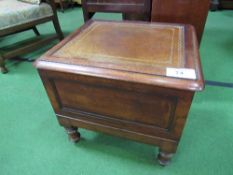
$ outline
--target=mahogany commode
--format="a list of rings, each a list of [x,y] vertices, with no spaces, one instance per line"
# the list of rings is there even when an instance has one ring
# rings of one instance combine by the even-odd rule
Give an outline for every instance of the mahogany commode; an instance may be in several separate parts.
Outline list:
[[[76,131],[79,127],[110,134],[158,146],[160,149],[158,157],[160,164],[164,165],[168,164],[172,156],[176,151],[195,92],[203,90],[204,86],[199,56],[197,39],[193,27],[189,25],[185,25],[162,23],[124,22],[100,21],[89,21],[87,23],[41,57],[35,64],[37,68],[60,124],[65,127],[71,140],[78,141],[81,135]]]

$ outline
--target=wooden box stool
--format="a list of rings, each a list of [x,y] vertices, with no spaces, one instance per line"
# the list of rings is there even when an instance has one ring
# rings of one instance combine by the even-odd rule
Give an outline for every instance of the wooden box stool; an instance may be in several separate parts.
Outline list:
[[[60,124],[65,127],[71,140],[76,142],[80,139],[80,135],[77,130],[79,127],[102,132],[150,144],[157,145],[160,149],[158,157],[160,165],[168,165],[172,156],[176,151],[195,92],[203,90],[204,86],[196,36],[193,27],[189,25],[158,23],[128,22],[94,21],[90,21],[45,54],[35,63]]]

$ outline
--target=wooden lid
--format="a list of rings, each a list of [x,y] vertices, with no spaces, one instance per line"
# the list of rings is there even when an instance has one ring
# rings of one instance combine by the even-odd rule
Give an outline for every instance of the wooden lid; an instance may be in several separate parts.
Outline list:
[[[60,71],[84,74],[128,81],[135,81],[141,83],[151,84],[173,88],[192,90],[202,90],[204,85],[201,70],[197,43],[195,33],[192,26],[186,25],[159,23],[127,22],[99,21],[90,21],[77,31],[72,34],[44,55],[37,61],[36,66],[40,69],[48,69]]]

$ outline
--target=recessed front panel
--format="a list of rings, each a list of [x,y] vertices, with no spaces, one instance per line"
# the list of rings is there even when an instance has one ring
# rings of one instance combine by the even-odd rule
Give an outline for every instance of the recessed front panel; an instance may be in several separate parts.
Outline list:
[[[87,84],[77,81],[55,80],[54,82],[61,107],[75,111],[75,110],[80,111],[96,114],[108,117],[114,119],[118,119],[130,122],[134,122],[140,124],[148,125],[154,127],[158,127],[163,129],[167,129],[171,123],[175,108],[176,102],[176,98],[172,97],[167,97],[155,92],[150,92],[147,94],[115,88],[111,88],[104,85],[93,85]]]

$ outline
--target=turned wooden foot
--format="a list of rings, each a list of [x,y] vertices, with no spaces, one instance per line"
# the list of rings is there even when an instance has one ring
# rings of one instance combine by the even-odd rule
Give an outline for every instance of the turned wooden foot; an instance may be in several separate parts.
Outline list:
[[[75,127],[65,127],[65,129],[69,137],[69,140],[75,143],[79,141],[80,139],[80,134],[77,130],[79,129]]]
[[[171,161],[171,159],[173,155],[173,153],[168,153],[161,150],[160,149],[158,156],[158,161],[160,165],[165,166],[169,165]]]

